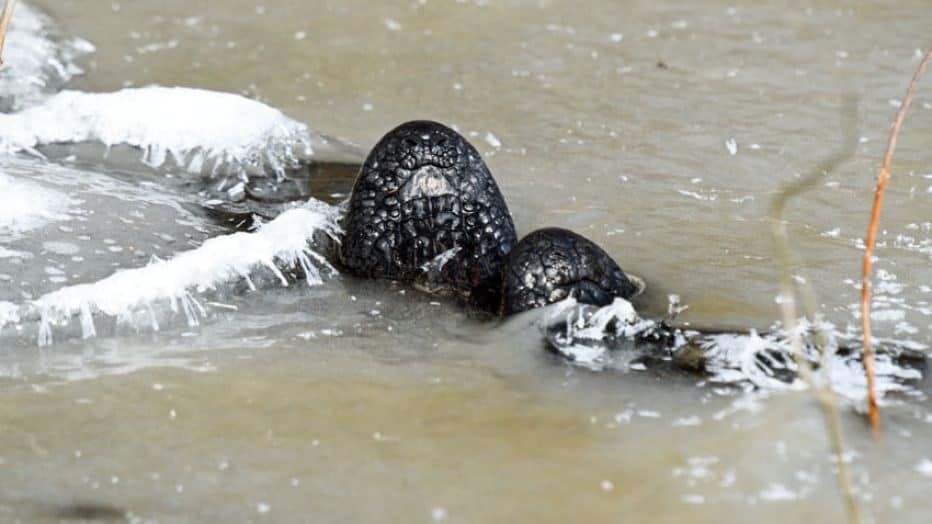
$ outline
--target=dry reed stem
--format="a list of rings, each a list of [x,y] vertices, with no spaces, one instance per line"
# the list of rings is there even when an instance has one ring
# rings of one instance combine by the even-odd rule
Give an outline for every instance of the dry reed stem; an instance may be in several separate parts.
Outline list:
[[[825,376],[825,384],[820,384],[815,380],[810,363],[804,353],[801,334],[796,324],[797,315],[792,268],[800,267],[789,241],[783,216],[788,202],[813,188],[820,179],[854,154],[857,146],[857,100],[846,96],[841,113],[842,140],[839,151],[818,165],[804,177],[785,187],[773,200],[769,213],[776,250],[781,262],[781,311],[784,328],[790,339],[790,345],[800,376],[813,393],[823,412],[833,453],[837,464],[837,480],[845,505],[849,523],[860,524],[862,520],[860,509],[853,491],[848,470],[844,460],[844,445],[841,424],[828,375]],[[816,343],[822,353],[822,365],[824,370],[829,356],[825,338],[818,325],[818,299],[808,280],[804,279],[802,284],[795,286],[802,297],[807,316],[811,318],[816,330]]]
[[[873,360],[874,354],[871,337],[870,311],[870,278],[873,251],[875,244],[884,192],[890,176],[889,170],[898,135],[919,79],[932,56],[932,49],[930,49],[917,68],[894,120],[878,177],[865,245],[862,269],[861,294],[861,322],[863,334],[863,345],[862,360],[867,379],[869,416],[870,423],[875,432],[879,431],[879,412],[876,396]]]
[[[7,0],[2,13],[0,16],[0,68],[3,64],[2,53],[8,26],[12,17],[13,12],[17,0]]]

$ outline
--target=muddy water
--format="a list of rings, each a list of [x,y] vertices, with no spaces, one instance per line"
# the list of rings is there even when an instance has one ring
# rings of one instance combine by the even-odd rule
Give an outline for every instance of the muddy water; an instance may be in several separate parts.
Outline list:
[[[85,515],[170,522],[251,521],[650,522],[844,520],[821,413],[806,392],[769,397],[722,395],[695,377],[642,372],[596,374],[568,367],[544,351],[540,336],[527,317],[496,327],[397,286],[342,277],[315,289],[277,289],[237,298],[242,308],[199,328],[114,336],[5,353],[0,420],[0,515],[7,520],[54,520]],[[368,147],[394,124],[417,117],[452,123],[476,143],[500,183],[521,234],[549,224],[572,228],[594,239],[652,287],[641,308],[659,310],[667,293],[678,293],[691,307],[684,319],[702,325],[768,327],[776,317],[777,279],[766,208],[777,190],[839,148],[845,96],[858,101],[857,152],[788,209],[789,230],[826,313],[839,327],[854,322],[859,245],[889,122],[926,41],[929,18],[920,2],[850,3],[841,8],[818,2],[784,7],[708,2],[699,8],[664,2],[404,2],[172,2],[38,2],[70,33],[85,37],[98,47],[71,87],[94,91],[154,83],[219,89],[255,96],[319,130]],[[930,344],[929,280],[932,98],[921,90],[900,141],[881,236],[880,334]],[[842,416],[855,493],[869,521],[922,523],[932,508],[926,495],[932,484],[932,410],[922,396],[887,399],[884,439],[874,442],[849,405]]]

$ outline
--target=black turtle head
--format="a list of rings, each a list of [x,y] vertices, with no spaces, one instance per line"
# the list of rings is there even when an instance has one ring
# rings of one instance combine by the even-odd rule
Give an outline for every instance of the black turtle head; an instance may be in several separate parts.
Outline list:
[[[388,133],[375,145],[363,165],[355,183],[343,224],[346,232],[341,251],[343,263],[352,271],[366,276],[418,281],[426,272],[436,277],[429,287],[450,288],[466,296],[478,285],[499,276],[504,259],[516,242],[513,224],[499,189],[475,148],[453,130],[436,122],[416,121],[400,125]]]
[[[508,315],[547,305],[572,296],[582,303],[604,306],[612,302],[615,297],[630,298],[639,290],[609,255],[593,242],[573,232],[558,228],[545,228],[531,233],[521,240],[509,255],[504,271],[502,286],[502,312]]]

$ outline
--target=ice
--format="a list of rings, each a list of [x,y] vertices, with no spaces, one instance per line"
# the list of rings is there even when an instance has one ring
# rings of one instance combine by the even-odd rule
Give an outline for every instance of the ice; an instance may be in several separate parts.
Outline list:
[[[725,145],[727,150],[731,156],[736,155],[737,151],[737,143],[734,138],[730,138],[726,140]]]
[[[420,268],[423,272],[433,272],[440,273],[448,262],[453,259],[462,248],[461,246],[457,246],[441,253],[429,261],[424,263]]]
[[[144,318],[152,330],[159,330],[159,324],[153,308],[156,304],[169,305],[173,311],[183,314],[189,326],[196,326],[208,310],[195,298],[197,294],[239,281],[264,268],[272,269],[284,286],[289,284],[280,268],[301,269],[309,286],[322,282],[320,267],[336,274],[335,269],[309,247],[319,233],[336,240],[340,233],[338,223],[339,209],[313,199],[302,206],[289,209],[254,232],[239,232],[206,240],[200,247],[179,254],[168,260],[156,260],[144,267],[121,270],[97,282],[64,287],[21,305],[0,301],[0,327],[26,320],[37,320],[39,324],[38,344],[47,345],[54,341],[53,327],[70,323],[75,316],[79,317],[82,337],[95,337],[94,315],[105,315],[131,321],[135,318]]]
[[[20,112],[0,116],[0,152],[34,151],[38,147],[59,144],[100,143],[109,148],[120,144],[142,149],[142,162],[153,168],[179,168],[194,174],[229,176],[244,180],[249,176],[273,174],[282,178],[286,170],[298,167],[302,160],[355,161],[361,155],[355,148],[314,132],[304,124],[287,117],[277,109],[239,95],[192,88],[151,86],[140,88],[131,88],[109,93],[91,93],[64,91]]]
[[[16,304],[6,301],[0,301],[0,326],[17,323],[20,321],[19,313],[19,309]]]
[[[779,391],[805,389],[809,385],[799,377],[799,369],[785,331],[776,324],[769,333],[726,333],[708,334],[674,328],[667,323],[641,319],[629,302],[619,299],[602,308],[579,304],[571,298],[545,308],[539,323],[551,347],[576,365],[595,370],[611,369],[625,371],[639,368],[637,361],[657,362],[665,361],[682,368],[701,372],[709,383],[736,387],[736,391],[745,390]],[[842,332],[827,321],[814,325],[801,318],[797,327],[805,344],[803,356],[814,370],[812,378],[817,385],[830,387],[838,394],[856,403],[866,400],[866,380],[860,358],[860,336],[852,327]],[[926,346],[913,342],[875,338],[875,346],[880,349],[875,356],[876,391],[881,395],[896,391],[908,393],[917,391],[911,384],[923,378],[919,367],[908,362],[920,358]],[[823,357],[816,348],[817,335],[821,337],[823,349],[828,357]]]
[[[70,78],[83,72],[74,62],[80,55],[93,51],[94,47],[88,42],[75,38],[64,38],[49,18],[27,4],[20,2],[17,6],[7,36],[3,52],[4,65],[0,70],[0,112],[17,110],[40,99],[47,94],[59,90]]]
[[[608,343],[604,343],[609,339],[632,338],[655,327],[655,322],[641,319],[630,302],[617,297],[612,303],[602,308],[579,304],[571,297],[549,307],[539,325],[547,334],[552,346],[559,352],[577,365],[595,370],[601,370],[609,366],[625,368],[641,354],[634,352],[617,352],[612,354]]]
[[[0,208],[0,240],[7,240],[18,237],[25,233],[43,226],[49,222],[63,218],[70,202],[69,197],[62,193],[21,178],[15,178],[0,171],[0,194],[3,198],[3,204]]]
[[[759,495],[761,499],[769,501],[790,501],[799,498],[799,495],[780,483],[772,483],[765,489],[760,492]]]
[[[916,465],[915,470],[925,477],[932,477],[932,461],[927,458],[924,458]]]
[[[0,259],[5,258],[31,258],[32,254],[21,251],[13,250],[0,246]]]

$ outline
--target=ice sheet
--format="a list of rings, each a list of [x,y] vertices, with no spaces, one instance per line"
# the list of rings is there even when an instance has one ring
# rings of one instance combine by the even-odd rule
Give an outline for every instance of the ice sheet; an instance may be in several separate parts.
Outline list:
[[[235,94],[180,87],[172,88],[152,86],[107,93],[62,92],[37,105],[14,114],[0,115],[0,150],[8,153],[33,149],[43,145],[68,143],[99,142],[109,147],[123,144],[142,148],[144,162],[153,167],[164,167],[168,161],[192,173],[231,174],[241,176],[270,173],[283,175],[285,169],[296,166],[299,160],[313,154],[311,132],[307,126],[289,118],[276,109]]]
[[[335,274],[335,269],[310,246],[319,233],[336,239],[340,231],[337,222],[339,209],[312,199],[306,204],[286,211],[254,232],[240,232],[211,238],[195,249],[183,252],[167,260],[155,260],[144,267],[121,270],[99,281],[65,287],[22,304],[0,303],[0,328],[7,324],[38,321],[38,341],[41,346],[54,342],[53,332],[56,327],[80,322],[82,337],[96,336],[95,317],[102,315],[124,320],[138,319],[140,315],[153,330],[159,330],[159,325],[155,309],[168,309],[184,316],[189,325],[196,325],[207,310],[197,299],[198,294],[244,280],[254,289],[252,276],[261,271],[271,272],[282,285],[290,285],[283,272],[296,270],[309,286],[322,283],[321,269]]]

